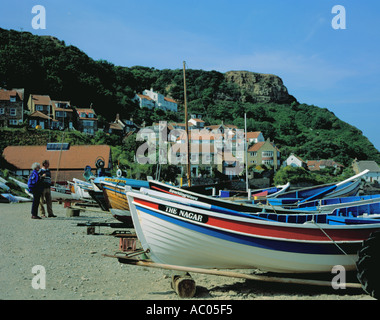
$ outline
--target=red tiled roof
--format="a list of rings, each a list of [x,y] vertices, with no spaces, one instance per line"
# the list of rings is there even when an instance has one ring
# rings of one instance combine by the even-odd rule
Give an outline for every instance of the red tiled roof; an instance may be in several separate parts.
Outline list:
[[[153,101],[153,99],[152,99],[148,96],[141,94],[137,94],[140,98],[149,100]]]
[[[204,123],[205,121],[202,120],[197,118],[192,118],[188,121],[193,120],[196,122]]]
[[[29,117],[40,118],[50,120],[52,120],[52,118],[45,114],[39,111],[36,111],[32,113],[32,115],[31,113]]]
[[[178,103],[176,101],[170,98],[166,97],[164,97],[164,101],[165,100],[169,102]]]
[[[252,152],[257,151],[263,146],[265,142],[258,142],[248,149],[248,152]]]
[[[34,104],[39,105],[51,105],[51,101],[50,96],[46,95],[40,95],[32,94],[31,97]]]
[[[251,139],[255,139],[258,138],[261,132],[259,131],[255,132],[247,132],[246,136],[247,140]]]
[[[48,151],[45,144],[42,146],[9,146],[4,149],[3,156],[7,161],[19,169],[28,170],[34,162],[41,162],[46,159],[50,161],[50,169],[57,169],[59,158],[60,150]],[[70,169],[83,169],[88,165],[95,168],[95,162],[98,157],[103,157],[105,161],[105,166],[108,167],[110,159],[110,146],[106,145],[78,145],[76,146],[70,146],[69,150],[65,151],[62,151],[59,169],[65,170]]]
[[[308,168],[312,171],[315,170],[321,170],[320,166],[325,167],[344,167],[342,164],[338,163],[333,160],[308,160],[307,163]]]
[[[10,90],[0,89],[0,100],[3,101],[9,101],[11,96],[16,96],[18,95],[20,100],[22,100],[20,93],[15,90]]]

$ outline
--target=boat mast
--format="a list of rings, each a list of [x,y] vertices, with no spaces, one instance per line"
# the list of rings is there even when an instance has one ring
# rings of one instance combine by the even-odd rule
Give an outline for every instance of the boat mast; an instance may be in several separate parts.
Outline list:
[[[61,159],[62,154],[63,144],[65,134],[63,131],[62,137],[59,156],[57,167],[55,179],[54,184],[56,187],[58,175]]]
[[[246,113],[244,114],[245,128],[244,141],[245,155],[245,159],[246,183],[246,191],[249,192],[248,174],[248,151],[247,134],[247,126]],[[248,194],[248,199],[250,199],[250,197]]]
[[[185,124],[187,147],[187,177],[188,185],[190,188],[191,184],[191,180],[190,165],[190,145],[189,141],[188,122],[187,102],[186,87],[186,83],[185,66],[186,62],[184,60],[183,62],[183,66],[184,86],[184,103],[185,111],[184,109],[185,115]]]

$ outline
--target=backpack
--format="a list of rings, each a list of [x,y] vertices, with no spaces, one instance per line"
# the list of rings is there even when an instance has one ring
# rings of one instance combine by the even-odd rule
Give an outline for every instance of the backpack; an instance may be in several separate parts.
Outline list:
[[[31,192],[34,190],[37,185],[39,178],[38,173],[34,170],[30,175],[27,183],[28,187],[28,191]]]

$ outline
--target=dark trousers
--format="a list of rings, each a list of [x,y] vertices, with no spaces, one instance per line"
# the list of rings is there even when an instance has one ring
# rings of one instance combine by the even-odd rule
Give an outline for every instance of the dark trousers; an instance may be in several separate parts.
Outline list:
[[[31,212],[32,216],[37,216],[38,212],[38,207],[39,205],[42,192],[42,190],[36,190],[34,191],[33,192],[33,200]]]

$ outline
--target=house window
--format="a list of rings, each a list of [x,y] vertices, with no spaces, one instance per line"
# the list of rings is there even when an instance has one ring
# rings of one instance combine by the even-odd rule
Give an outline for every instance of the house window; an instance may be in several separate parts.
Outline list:
[[[16,116],[16,108],[10,108],[10,116]]]
[[[16,102],[16,96],[10,96],[10,102]]]
[[[33,119],[29,120],[29,125],[34,128],[37,126],[37,120],[33,120],[35,119],[31,120]]]
[[[273,157],[273,151],[263,151],[262,153],[262,157]]]
[[[257,152],[250,152],[250,156],[256,157],[257,156]]]
[[[45,108],[41,105],[36,105],[36,110],[39,111],[43,111],[44,109]]]
[[[192,163],[196,163],[198,160],[198,155],[196,154],[191,154],[191,161]]]
[[[93,113],[89,113],[88,116],[88,118],[94,118],[94,114]]]
[[[5,113],[5,108],[0,108],[0,115],[6,114]]]
[[[207,163],[207,164],[211,162],[211,155],[209,154],[204,154],[203,157],[203,163]]]
[[[86,127],[93,127],[94,125],[94,121],[83,120],[83,126]]]
[[[94,130],[92,129],[86,128],[82,131],[85,133],[94,134]]]
[[[86,117],[86,113],[82,112],[80,113],[80,117],[85,118]]]
[[[66,112],[61,111],[57,111],[56,113],[56,117],[66,117],[67,113],[66,115]]]
[[[18,120],[14,119],[10,119],[9,122],[10,125],[18,125]]]

